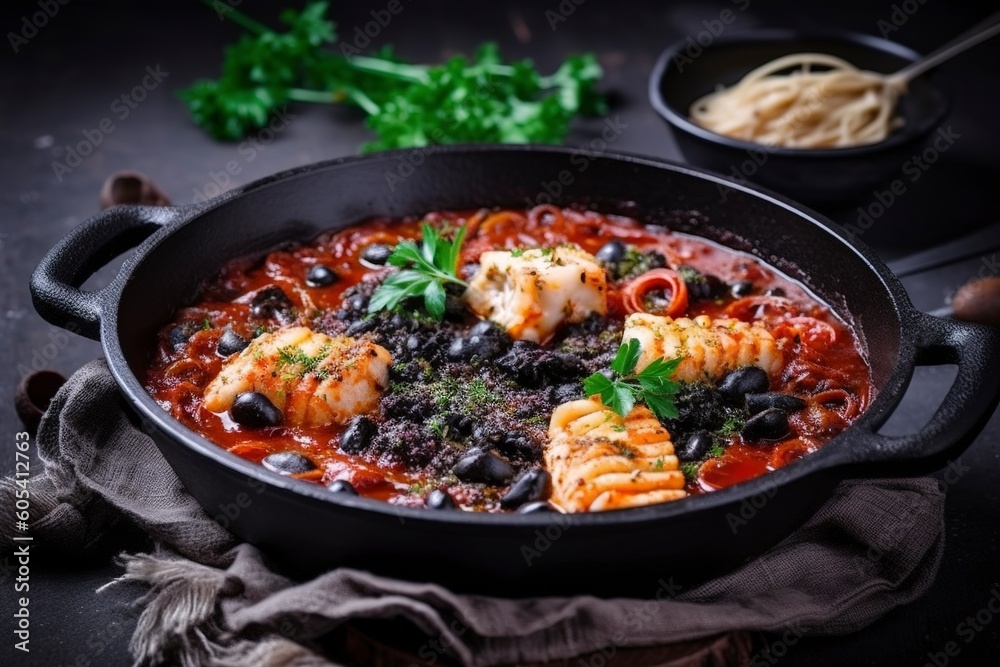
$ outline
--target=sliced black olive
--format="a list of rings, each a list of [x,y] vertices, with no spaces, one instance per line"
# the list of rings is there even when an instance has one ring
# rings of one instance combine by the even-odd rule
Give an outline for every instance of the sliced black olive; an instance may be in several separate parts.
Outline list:
[[[747,420],[742,432],[743,438],[748,442],[771,441],[780,440],[788,436],[791,432],[786,412],[777,408],[770,408]]]
[[[787,292],[781,287],[777,287],[775,288],[769,289],[764,292],[764,296],[768,296],[785,297]]]
[[[365,451],[369,446],[376,432],[376,426],[372,420],[366,416],[356,416],[349,423],[341,438],[340,445],[341,450],[347,453],[356,454]]]
[[[334,493],[353,496],[357,496],[359,495],[357,491],[351,483],[345,480],[336,480],[328,486],[328,490]]]
[[[251,313],[255,318],[264,319],[286,314],[294,307],[292,303],[285,293],[279,288],[272,285],[258,291],[251,300]]]
[[[757,414],[771,408],[777,408],[789,412],[801,411],[806,405],[805,401],[795,396],[784,394],[777,392],[768,392],[757,394],[747,394],[746,399],[746,406],[748,410],[752,415]]]
[[[243,392],[237,395],[230,409],[230,415],[235,422],[244,426],[255,428],[280,425],[282,421],[282,412],[263,394],[251,391],[252,392]]]
[[[549,503],[545,501],[536,501],[525,504],[516,511],[520,514],[529,514],[540,513],[557,512],[557,510]]]
[[[227,357],[240,352],[248,346],[249,342],[245,339],[237,334],[229,328],[226,328],[221,336],[217,346],[217,352],[220,356]]]
[[[731,294],[735,297],[744,297],[750,295],[754,289],[754,284],[748,280],[741,280],[732,284],[731,289]]]
[[[576,355],[543,348],[528,341],[515,341],[508,352],[496,360],[496,367],[502,372],[512,377],[522,385],[528,387],[538,387],[553,384],[560,384],[578,378],[587,371],[583,363]]]
[[[541,500],[548,494],[551,483],[551,476],[547,471],[540,469],[533,469],[524,474],[518,481],[513,484],[507,494],[502,497],[500,501],[501,508],[510,509],[521,506],[529,502]]]
[[[316,264],[310,268],[307,274],[306,279],[307,284],[312,287],[325,287],[331,285],[339,280],[338,275],[333,270],[326,266],[321,264]]]
[[[765,370],[755,366],[745,366],[728,373],[718,385],[718,390],[728,402],[738,405],[743,404],[745,395],[766,392],[769,386],[769,379]]]
[[[600,263],[605,265],[612,270],[616,269],[618,265],[624,257],[628,247],[621,241],[616,239],[609,242],[602,246],[594,255],[595,259]]]
[[[707,431],[699,431],[692,434],[686,438],[681,446],[677,448],[676,453],[677,458],[683,462],[698,461],[704,458],[712,447],[713,443],[711,436]]]
[[[494,454],[475,448],[467,453],[453,468],[453,472],[458,479],[467,483],[480,483],[497,486],[504,485],[512,479],[514,471],[510,464]]]
[[[449,494],[439,489],[433,489],[428,495],[426,501],[427,508],[438,510],[450,510],[457,509],[457,505]]]
[[[308,472],[317,468],[311,460],[299,453],[295,452],[281,452],[269,455],[262,460],[263,466],[271,471],[286,475],[296,474]]]
[[[377,266],[381,266],[385,265],[389,257],[393,253],[393,248],[385,244],[375,243],[366,247],[362,252],[360,256],[361,260],[370,265]]]

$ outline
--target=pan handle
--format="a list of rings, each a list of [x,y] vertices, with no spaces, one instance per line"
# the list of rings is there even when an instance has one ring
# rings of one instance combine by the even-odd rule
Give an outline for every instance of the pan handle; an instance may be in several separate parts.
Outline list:
[[[81,223],[54,246],[41,260],[31,277],[30,290],[35,309],[46,321],[91,339],[99,339],[101,309],[107,288],[96,292],[86,292],[78,289],[91,275],[119,254],[137,246],[159,229],[182,218],[186,209],[175,207],[159,207],[139,205],[125,205],[109,208]]]
[[[958,373],[951,388],[928,423],[917,433],[901,436],[884,436],[875,432],[879,426],[866,425],[868,446],[857,455],[857,462],[912,464],[914,469],[924,472],[940,468],[967,448],[991,416],[1000,396],[1000,329],[989,326],[936,317],[917,312],[909,325],[918,332],[916,365],[958,364]]]

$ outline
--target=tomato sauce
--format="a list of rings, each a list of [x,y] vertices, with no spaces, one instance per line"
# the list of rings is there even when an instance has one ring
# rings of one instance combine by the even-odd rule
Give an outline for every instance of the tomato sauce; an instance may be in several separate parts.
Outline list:
[[[205,284],[195,304],[182,309],[160,333],[144,382],[148,392],[176,419],[232,453],[256,463],[275,452],[300,451],[317,464],[316,469],[296,476],[322,485],[345,479],[362,495],[412,505],[412,490],[428,483],[427,474],[346,454],[338,448],[343,427],[271,427],[253,430],[236,424],[226,413],[211,413],[202,406],[203,391],[227,361],[215,351],[225,327],[249,340],[275,325],[263,325],[251,315],[248,295],[271,285],[281,287],[294,306],[300,324],[342,308],[347,290],[360,282],[380,279],[393,269],[363,265],[358,256],[371,243],[395,244],[404,239],[420,239],[422,221],[444,228],[466,225],[467,233],[459,264],[461,275],[487,250],[574,244],[592,254],[615,238],[643,251],[658,250],[672,267],[687,265],[730,284],[751,281],[753,294],[690,301],[686,316],[734,317],[748,321],[762,321],[784,345],[785,369],[770,389],[803,397],[808,407],[789,416],[793,434],[783,441],[751,444],[733,433],[723,454],[706,461],[688,481],[687,492],[699,494],[742,482],[783,466],[815,450],[851,424],[865,409],[874,395],[870,374],[857,337],[829,308],[794,281],[754,257],[694,236],[676,233],[624,217],[542,206],[528,211],[447,211],[399,220],[373,218],[343,230],[325,233],[309,244],[278,249],[261,258],[242,258],[225,263],[218,274]],[[338,279],[326,287],[308,286],[305,276],[317,263],[333,269]],[[608,317],[623,319],[622,284],[608,282]],[[455,497],[461,503],[464,491],[457,487]]]

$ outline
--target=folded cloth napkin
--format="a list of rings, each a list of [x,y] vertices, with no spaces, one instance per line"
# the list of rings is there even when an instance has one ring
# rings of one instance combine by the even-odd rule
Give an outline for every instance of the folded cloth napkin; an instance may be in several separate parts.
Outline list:
[[[323,637],[350,619],[402,619],[428,635],[452,659],[466,665],[501,665],[562,659],[607,647],[652,646],[710,636],[733,630],[775,631],[791,636],[849,633],[864,627],[891,610],[922,595],[935,577],[943,549],[943,496],[932,478],[846,481],[806,524],[765,554],[724,576],[655,600],[576,598],[509,599],[454,594],[438,585],[395,580],[344,567],[307,581],[293,581],[272,570],[260,551],[237,540],[203,512],[126,409],[105,363],[98,359],[79,370],[58,393],[42,421],[36,444],[45,469],[30,481],[33,544],[40,549],[83,550],[94,544],[116,521],[128,520],[150,535],[157,547],[153,553],[122,556],[126,579],[150,585],[131,645],[138,662],[193,665],[330,665],[320,649]],[[10,479],[0,481],[0,516],[12,516],[16,486]],[[0,553],[13,550],[11,526],[3,524]]]

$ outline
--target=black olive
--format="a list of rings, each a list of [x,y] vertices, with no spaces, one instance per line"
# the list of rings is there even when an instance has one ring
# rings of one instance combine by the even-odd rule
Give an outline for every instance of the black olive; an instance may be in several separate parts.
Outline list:
[[[428,495],[426,501],[427,508],[438,510],[450,510],[457,509],[457,505],[449,494],[439,489],[433,489]]]
[[[707,431],[699,431],[692,434],[686,438],[681,446],[676,449],[676,456],[681,462],[698,461],[704,458],[712,447],[713,443],[711,436]]]
[[[294,307],[292,303],[285,293],[279,288],[272,285],[258,291],[251,300],[251,313],[255,318],[264,319],[270,318],[281,315],[285,315]]]
[[[512,377],[522,385],[528,387],[537,387],[554,384],[561,384],[580,377],[587,371],[581,359],[572,354],[546,349],[528,341],[515,341],[508,352],[494,362],[498,370]]]
[[[373,330],[378,327],[379,321],[373,317],[369,319],[363,319],[353,322],[345,331],[345,335],[350,336],[356,336]]]
[[[407,337],[406,342],[406,346],[408,350],[412,352],[418,350],[421,346],[421,341],[419,337],[412,334]]]
[[[795,396],[775,392],[746,395],[746,406],[751,415],[759,413],[771,408],[777,408],[789,412],[801,411],[806,405],[805,401]]]
[[[734,297],[744,297],[750,295],[754,289],[754,284],[748,280],[741,280],[732,284],[731,288],[731,292]]]
[[[513,468],[504,460],[492,453],[475,448],[467,453],[453,468],[453,472],[458,479],[467,483],[482,483],[497,486],[508,483],[514,474]]]
[[[745,395],[766,392],[769,386],[769,379],[765,370],[755,366],[745,366],[728,373],[718,385],[718,390],[730,403],[738,405],[743,403]]]
[[[185,322],[175,326],[168,332],[168,340],[172,348],[179,349],[185,346],[193,333],[197,330],[194,324],[189,322]]]
[[[769,289],[764,292],[764,296],[768,296],[785,297],[787,292],[781,287],[777,287],[775,288]]]
[[[482,445],[491,445],[499,443],[504,434],[498,433],[487,425],[483,424],[475,424],[472,428],[471,435],[471,439],[474,443]]]
[[[489,360],[505,352],[511,345],[511,338],[506,332],[491,322],[484,320],[473,326],[464,337],[455,339],[449,347],[448,352],[449,358],[457,360],[469,360],[476,358],[483,360]]]
[[[269,470],[285,475],[289,475],[308,472],[317,468],[311,460],[299,453],[295,452],[281,452],[269,455],[262,460],[262,465]]]
[[[360,313],[367,309],[368,299],[362,295],[356,294],[346,299],[344,303],[347,310]]]
[[[556,512],[557,510],[549,503],[545,501],[537,501],[528,503],[520,507],[517,511],[520,514],[530,514],[539,513]]]
[[[580,383],[569,383],[559,385],[553,388],[552,393],[552,402],[555,404],[560,404],[574,400],[583,398],[583,392]]]
[[[372,420],[365,416],[356,416],[349,423],[341,438],[340,445],[340,449],[346,453],[355,454],[365,451],[369,446],[377,430],[376,426]]]
[[[504,434],[496,446],[497,450],[509,458],[528,461],[537,460],[540,453],[537,446],[534,442],[526,433],[515,430]]]
[[[375,243],[366,247],[361,253],[360,258],[368,264],[376,266],[384,266],[393,251],[393,248],[385,244]]]
[[[226,328],[217,345],[217,352],[220,356],[227,357],[240,352],[248,346],[249,342],[245,339],[234,332],[230,328]]]
[[[335,480],[328,486],[328,490],[334,493],[353,496],[357,496],[359,495],[357,491],[351,483],[345,480]]]
[[[244,426],[255,428],[280,425],[282,421],[282,412],[263,394],[251,391],[252,392],[243,392],[237,395],[230,409],[230,415],[235,422]]]
[[[782,439],[789,435],[791,431],[786,413],[778,408],[770,408],[747,420],[742,432],[743,438],[749,442],[756,442],[766,440],[773,441]]]
[[[621,241],[616,239],[609,242],[602,246],[594,255],[595,259],[600,263],[605,265],[613,270],[617,267],[627,252],[627,246]]]
[[[316,264],[310,268],[307,274],[306,281],[309,286],[314,287],[325,287],[331,285],[339,280],[339,276],[333,270],[326,266],[321,264]]]
[[[723,281],[716,276],[709,274],[704,274],[689,266],[684,266],[682,272],[689,295],[694,300],[705,300],[714,299],[720,297],[725,293],[727,286]]]
[[[522,475],[520,479],[511,486],[507,494],[500,499],[500,508],[509,509],[523,505],[529,502],[541,500],[548,494],[551,483],[551,476],[547,471],[539,469],[533,469]]]
[[[473,422],[469,417],[458,413],[448,413],[444,418],[444,423],[449,431],[449,435],[467,436],[471,434],[473,430]]]

